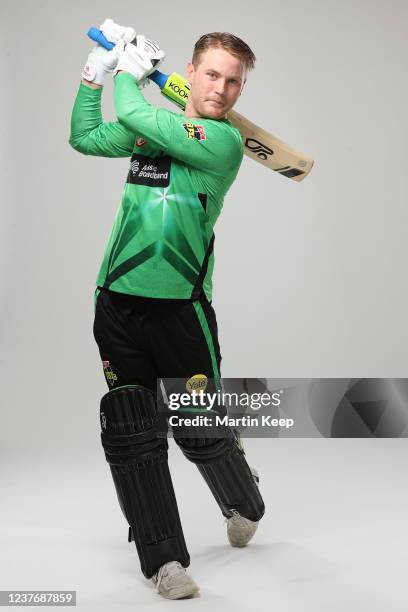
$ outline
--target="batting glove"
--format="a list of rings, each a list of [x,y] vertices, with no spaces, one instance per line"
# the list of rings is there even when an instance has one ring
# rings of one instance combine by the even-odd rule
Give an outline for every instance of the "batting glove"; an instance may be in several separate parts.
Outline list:
[[[111,74],[116,67],[120,56],[123,51],[124,46],[124,42],[121,38],[110,52],[99,45],[95,46],[92,50],[82,71],[82,78],[86,80],[102,86],[106,77],[106,75]]]
[[[134,29],[130,27],[125,27],[115,23],[112,19],[106,19],[102,25],[101,23],[100,29],[108,41],[109,41],[115,44],[122,38],[126,44],[132,41],[136,38],[136,33]]]
[[[123,52],[120,56],[116,69],[116,73],[121,70],[131,73],[135,77],[138,82],[142,80],[156,70],[165,58],[165,52],[154,43],[143,35],[138,35],[133,43],[126,45]]]

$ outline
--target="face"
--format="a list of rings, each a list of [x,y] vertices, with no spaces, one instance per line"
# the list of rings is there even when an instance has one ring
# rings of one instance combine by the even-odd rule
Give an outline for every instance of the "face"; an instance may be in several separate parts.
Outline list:
[[[196,67],[191,63],[187,65],[188,80],[191,86],[190,92],[185,112],[186,117],[204,117],[214,119],[222,119],[233,106],[241,93],[246,79],[246,72],[240,60],[222,48],[210,48],[201,55],[200,62]]]

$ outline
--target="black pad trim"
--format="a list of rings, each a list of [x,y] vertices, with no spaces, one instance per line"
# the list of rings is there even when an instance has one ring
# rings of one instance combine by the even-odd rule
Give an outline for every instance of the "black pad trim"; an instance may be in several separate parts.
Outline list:
[[[190,461],[194,462],[207,483],[225,517],[231,518],[233,508],[243,516],[256,522],[261,519],[265,511],[265,506],[257,485],[245,458],[243,451],[237,446],[236,438],[231,431],[231,436],[214,440],[209,438],[205,439],[180,439],[174,438],[184,454]]]
[[[143,574],[149,579],[165,562],[177,560],[186,568],[190,561],[183,534],[167,459],[167,439],[158,437],[158,414],[155,395],[152,391],[140,386],[128,386],[110,391],[102,398],[100,411],[102,431],[101,436],[106,458],[109,463],[120,505],[130,527],[140,559]]]

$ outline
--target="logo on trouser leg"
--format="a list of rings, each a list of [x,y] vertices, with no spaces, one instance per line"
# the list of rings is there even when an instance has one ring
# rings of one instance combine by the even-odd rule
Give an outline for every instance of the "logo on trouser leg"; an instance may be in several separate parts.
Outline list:
[[[205,391],[208,381],[207,376],[203,374],[196,374],[186,381],[186,390],[190,393],[197,393]]]
[[[113,371],[109,361],[102,361],[103,366],[104,374],[109,385],[113,387],[114,383],[118,380],[117,374]]]

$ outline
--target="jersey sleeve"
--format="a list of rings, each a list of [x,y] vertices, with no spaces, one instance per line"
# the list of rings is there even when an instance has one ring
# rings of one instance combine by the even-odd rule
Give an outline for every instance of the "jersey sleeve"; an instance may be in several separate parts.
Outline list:
[[[78,92],[73,108],[71,118],[71,130],[69,142],[73,148],[84,154],[106,157],[131,157],[136,135],[118,122],[103,122],[101,110],[101,97],[102,89],[93,89],[81,83]]]
[[[133,76],[124,72],[118,74],[115,78],[115,109],[119,123],[129,130],[140,135],[147,140],[153,142],[169,155],[203,171],[222,175],[233,168],[238,167],[241,162],[243,154],[243,143],[238,131],[231,127],[228,122],[203,119],[187,118],[182,114],[174,113],[166,109],[156,107],[147,102],[139,89]]]

